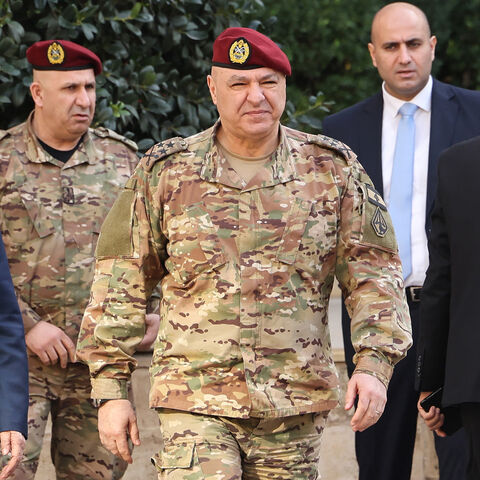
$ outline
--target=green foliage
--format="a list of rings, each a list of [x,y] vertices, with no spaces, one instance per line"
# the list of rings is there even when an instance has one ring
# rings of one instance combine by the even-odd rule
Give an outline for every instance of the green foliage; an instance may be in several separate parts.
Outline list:
[[[301,8],[290,0],[264,0],[266,10],[277,18],[270,32],[274,38],[280,38],[293,66],[292,87],[289,98],[303,110],[312,92],[321,91],[327,99],[336,101],[335,108],[342,108],[372,93],[379,86],[376,74],[372,67],[366,45],[369,39],[369,25],[374,14],[381,4],[378,0],[305,0],[301,1]],[[325,109],[316,111],[317,116],[324,117]]]
[[[377,0],[303,0],[299,3],[288,0],[264,0],[265,11],[276,17],[276,22],[272,22],[267,33],[277,40],[280,39],[292,63],[293,71],[288,98],[300,111],[308,107],[308,100],[312,93],[321,91],[329,102],[322,104],[334,113],[371,95],[380,88],[381,81],[376,70],[372,65],[367,47],[370,37],[370,27],[375,12],[390,2]],[[480,0],[465,2],[458,0],[421,0],[412,2],[424,10],[429,19],[432,31],[438,39],[433,72],[437,79],[471,89],[477,89],[480,85],[480,43],[477,38],[480,27]],[[319,108],[311,113],[317,120],[315,127],[326,114],[327,108]]]
[[[210,67],[212,44],[216,36],[227,26],[239,26],[239,13],[245,14],[264,6],[260,0],[223,1],[219,0],[149,0],[143,1],[111,0],[107,2],[59,0],[13,0],[0,4],[0,127],[7,128],[24,120],[34,106],[27,91],[31,80],[31,69],[25,58],[26,48],[36,41],[46,39],[69,39],[94,50],[103,61],[104,73],[97,78],[97,107],[94,123],[104,125],[135,139],[143,151],[155,141],[177,135],[186,136],[209,126],[215,121],[217,114],[209,95],[205,79]]]
[[[213,40],[227,26],[250,26],[268,35],[282,46],[291,60],[293,73],[287,82],[287,105],[282,121],[295,128],[315,132],[321,129],[321,121],[328,111],[337,111],[370,95],[379,89],[381,82],[368,54],[367,46],[371,21],[375,12],[388,2],[377,0],[251,0],[111,0],[103,2],[96,0],[0,0],[0,128],[7,128],[24,120],[33,106],[28,91],[32,72],[24,57],[27,47],[39,39],[65,38],[89,47],[104,60],[104,73],[98,77],[96,124],[102,124],[135,139],[143,151],[155,141],[177,135],[186,136],[210,126],[218,116],[210,98],[205,79],[209,71]],[[447,0],[440,5],[437,0],[420,0],[416,4],[426,12],[438,41],[434,73],[440,80],[475,89],[480,85],[480,44],[477,38],[480,27],[480,0]]]
[[[480,43],[477,38],[480,30],[480,0],[471,0],[467,2],[453,1],[448,2],[439,9],[436,0],[423,0],[422,5],[431,20],[432,32],[437,35],[438,43],[434,65],[434,71],[439,79],[470,89],[478,89],[480,85]]]

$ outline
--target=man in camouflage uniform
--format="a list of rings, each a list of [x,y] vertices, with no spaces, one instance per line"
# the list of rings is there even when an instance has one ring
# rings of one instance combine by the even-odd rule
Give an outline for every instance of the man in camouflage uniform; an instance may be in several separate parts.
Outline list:
[[[24,323],[29,360],[29,433],[24,460],[15,473],[15,479],[33,479],[37,468],[48,415],[52,415],[52,457],[58,479],[116,479],[121,477],[126,467],[125,461],[120,462],[100,444],[97,429],[97,410],[91,402],[88,368],[76,360],[75,346],[93,275],[93,255],[102,222],[137,163],[136,144],[104,128],[88,129],[95,111],[95,75],[101,72],[101,62],[94,53],[71,42],[59,40],[38,42],[27,50],[27,58],[34,68],[31,92],[36,108],[24,123],[1,133],[0,150],[0,223],[12,276]]]
[[[357,350],[357,369],[349,383],[345,408],[351,408],[358,394],[358,408],[352,419],[352,429],[361,431],[377,421],[386,403],[386,388],[395,363],[404,356],[412,341],[396,242],[386,208],[351,151],[341,143],[323,136],[310,135],[281,126],[279,120],[285,106],[285,77],[291,73],[288,59],[273,41],[252,29],[232,28],[222,33],[214,43],[213,66],[207,82],[221,118],[212,128],[186,139],[175,138],[154,146],[146,155],[105,220],[96,253],[97,263],[90,304],[86,310],[79,339],[78,355],[90,364],[94,397],[103,403],[99,411],[99,433],[105,447],[129,461],[127,437],[139,444],[136,420],[124,388],[136,363],[131,356],[142,337],[146,299],[159,280],[162,286],[161,322],[152,362],[150,405],[158,410],[163,446],[153,459],[160,479],[178,480],[217,479],[317,479],[320,441],[328,412],[339,402],[338,378],[332,357],[327,318],[328,300],[336,274],[352,316],[352,338]]]

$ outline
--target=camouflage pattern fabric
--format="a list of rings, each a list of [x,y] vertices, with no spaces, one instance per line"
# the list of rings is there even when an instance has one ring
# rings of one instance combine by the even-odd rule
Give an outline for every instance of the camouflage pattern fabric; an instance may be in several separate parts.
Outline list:
[[[226,417],[207,416],[165,409],[160,409],[158,414],[163,445],[159,452],[151,459],[157,471],[159,480],[276,480],[315,480],[319,478],[318,467],[322,434],[326,423],[327,413],[325,412],[271,419],[230,419]]]
[[[78,149],[65,164],[53,158],[41,148],[33,132],[31,115],[26,122],[0,134],[0,224],[13,281],[27,333],[40,320],[49,322],[63,330],[76,343],[83,312],[88,302],[90,286],[93,277],[94,251],[102,222],[138,161],[135,144],[106,129],[89,130]],[[64,469],[61,448],[76,452],[66,462],[76,462],[77,472],[84,469],[99,470],[96,476],[81,477],[67,476],[58,478],[84,478],[101,479],[114,478],[107,472],[106,453],[100,443],[96,429],[96,409],[85,413],[86,400],[77,404],[77,398],[88,398],[90,393],[86,380],[87,370],[72,365],[65,371],[59,366],[48,367],[36,361],[34,374],[30,371],[31,415],[38,411],[38,416],[29,416],[29,438],[26,451],[32,452],[32,460],[27,470],[33,471],[44,430],[38,426],[44,422],[46,401],[50,401],[51,412],[58,420],[52,433],[52,442],[60,470]],[[88,418],[84,424],[75,420],[75,434],[64,418],[66,411],[75,418]],[[44,393],[64,375],[68,376],[53,397]],[[71,370],[78,373],[68,375]]]
[[[94,251],[102,222],[137,163],[138,159],[133,148],[110,136],[106,130],[89,130],[79,148],[66,164],[53,158],[40,147],[33,133],[30,116],[27,122],[9,130],[0,142],[0,222],[14,285],[17,293],[26,332],[39,320],[48,321],[60,328],[76,343],[84,308],[88,302],[90,286],[93,276]]]
[[[346,146],[326,137],[309,135],[282,127],[279,148],[246,186],[215,146],[215,127],[186,139],[173,139],[152,148],[145,156],[106,219],[97,248],[96,273],[79,340],[79,356],[90,365],[94,398],[126,398],[125,384],[136,364],[132,355],[142,336],[146,299],[159,280],[162,287],[161,321],[151,366],[150,406],[230,417],[281,417],[328,410],[336,406],[339,398],[338,378],[332,357],[327,315],[329,298],[335,275],[339,281],[352,319],[352,334],[358,371],[374,375],[387,385],[394,365],[411,346],[411,326],[404,292],[401,268],[391,222],[380,197],[368,192],[369,178]]]
[[[43,365],[35,355],[29,354],[30,395],[29,408],[29,435],[22,463],[18,466],[12,478],[16,480],[33,480],[37,471],[47,420],[50,413],[52,422],[51,456],[56,472],[56,478],[69,480],[102,479],[119,480],[127,468],[127,464],[102,447],[99,440],[97,425],[97,409],[92,404],[90,397],[90,386],[88,368],[81,363],[69,364],[66,369]]]

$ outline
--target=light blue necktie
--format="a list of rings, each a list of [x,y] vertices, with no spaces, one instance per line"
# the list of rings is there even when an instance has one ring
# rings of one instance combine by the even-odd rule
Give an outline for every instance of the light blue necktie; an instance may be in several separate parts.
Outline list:
[[[392,219],[399,248],[400,257],[402,262],[404,279],[408,277],[412,271],[411,248],[411,228],[412,206],[413,178],[415,146],[415,129],[414,114],[418,107],[414,104],[410,103],[405,103],[399,110],[401,117],[398,127],[395,147],[390,191],[389,210]]]

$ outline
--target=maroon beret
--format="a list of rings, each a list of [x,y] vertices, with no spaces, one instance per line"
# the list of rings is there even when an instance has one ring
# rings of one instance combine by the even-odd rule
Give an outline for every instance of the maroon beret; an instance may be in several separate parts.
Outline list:
[[[249,28],[244,28],[232,27],[225,30],[218,36],[213,45],[213,50],[212,65],[220,67],[238,69],[251,69],[267,67],[280,72],[286,75],[291,75],[291,67],[288,59],[285,53],[271,39],[257,31]]]
[[[71,41],[63,40],[48,40],[37,42],[28,48],[26,54],[28,62],[37,70],[76,70],[93,68],[95,75],[101,73],[102,69],[102,65],[101,61],[97,55],[88,49]]]

